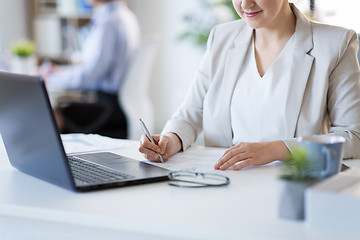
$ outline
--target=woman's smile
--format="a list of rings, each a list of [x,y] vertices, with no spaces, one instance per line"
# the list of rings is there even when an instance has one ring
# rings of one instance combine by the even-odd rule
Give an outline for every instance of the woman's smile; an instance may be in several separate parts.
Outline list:
[[[263,11],[261,9],[260,11],[252,12],[246,12],[244,11],[245,16],[248,18],[252,18],[256,16]]]

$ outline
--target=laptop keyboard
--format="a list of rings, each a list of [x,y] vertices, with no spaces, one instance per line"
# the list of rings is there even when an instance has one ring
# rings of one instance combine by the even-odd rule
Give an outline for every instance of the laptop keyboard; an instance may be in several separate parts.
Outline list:
[[[111,182],[115,182],[128,179],[135,178],[133,176],[116,171],[87,161],[85,161],[78,157],[74,156],[68,156],[68,160],[73,174],[74,178],[83,182],[87,184],[93,184]]]

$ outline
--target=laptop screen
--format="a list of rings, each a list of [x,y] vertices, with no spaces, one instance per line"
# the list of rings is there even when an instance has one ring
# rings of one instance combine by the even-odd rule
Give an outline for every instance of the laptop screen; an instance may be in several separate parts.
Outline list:
[[[75,188],[69,167],[66,162],[66,157],[48,98],[44,83],[40,77],[20,75],[0,72],[0,130],[9,159],[12,165],[21,171],[49,182],[68,188]]]

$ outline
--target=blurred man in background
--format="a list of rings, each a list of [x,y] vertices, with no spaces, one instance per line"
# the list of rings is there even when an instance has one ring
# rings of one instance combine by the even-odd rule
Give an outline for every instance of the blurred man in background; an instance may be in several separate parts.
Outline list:
[[[140,43],[140,32],[137,20],[134,14],[131,12],[123,1],[115,0],[90,0],[90,4],[96,8],[91,23],[91,30],[81,50],[81,64],[62,68],[55,67],[51,72],[45,76],[48,88],[70,90],[91,91],[96,93],[96,99],[92,103],[82,102],[78,102],[69,104],[64,107],[55,110],[59,127],[62,133],[80,132],[85,133],[94,133],[117,138],[126,138],[126,118],[119,104],[117,95],[132,59]]]

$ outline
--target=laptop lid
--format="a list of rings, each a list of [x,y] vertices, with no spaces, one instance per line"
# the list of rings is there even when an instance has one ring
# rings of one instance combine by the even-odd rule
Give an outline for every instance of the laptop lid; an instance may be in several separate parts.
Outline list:
[[[65,154],[48,98],[43,82],[39,77],[29,76],[0,72],[0,130],[7,153],[12,166],[25,173],[54,184],[70,189],[75,189],[74,183],[70,169],[68,165],[65,161]]]
[[[0,130],[7,153],[12,166],[23,172],[43,180],[71,190],[85,191],[112,187],[132,185],[158,181],[167,180],[168,176],[169,170],[158,167],[141,162],[120,155],[101,153],[85,154],[78,156],[85,160],[100,165],[134,176],[134,178],[122,181],[114,182],[102,182],[98,184],[88,185],[79,184],[78,180],[74,180],[63,146],[43,80],[40,77],[0,72]]]

